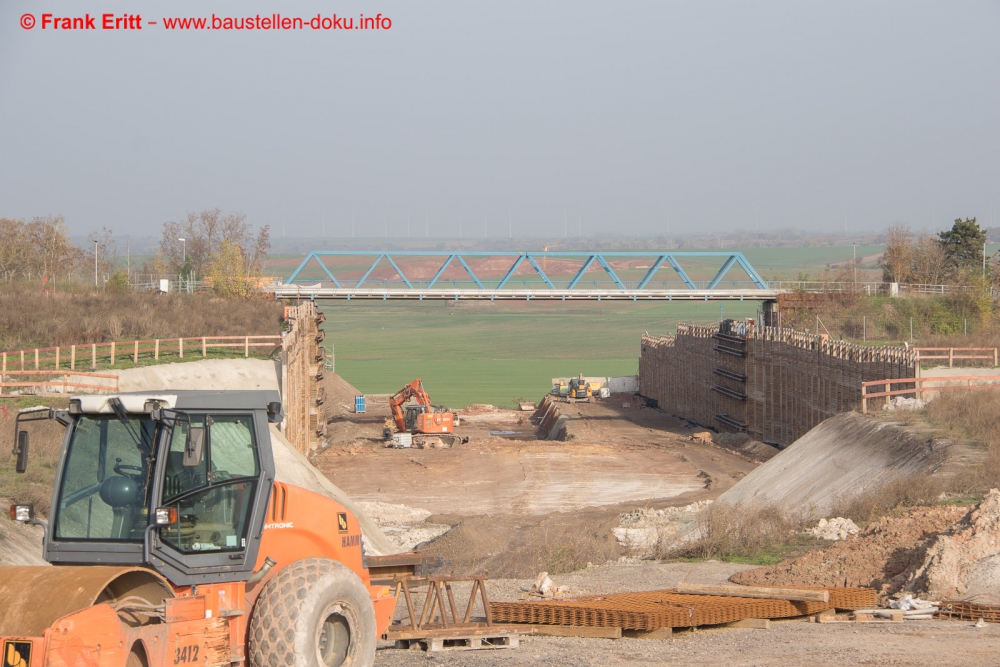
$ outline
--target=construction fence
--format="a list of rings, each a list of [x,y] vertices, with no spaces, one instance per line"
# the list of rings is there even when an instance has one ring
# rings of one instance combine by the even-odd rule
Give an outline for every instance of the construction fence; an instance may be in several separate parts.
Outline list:
[[[115,366],[117,362],[130,361],[137,366],[144,360],[158,361],[163,357],[173,356],[180,360],[200,354],[202,358],[206,358],[210,350],[233,349],[249,358],[251,349],[263,348],[271,351],[281,344],[281,335],[255,335],[251,336],[209,336],[135,340],[33,348],[0,353],[0,373],[19,371],[74,370],[86,368],[96,369],[101,365]]]
[[[861,407],[861,382],[891,378],[913,378],[916,371],[916,354],[913,350],[889,346],[873,347],[832,340],[826,336],[744,322],[726,321],[711,327],[679,325],[675,337],[643,335],[639,368],[640,394],[671,414],[720,431],[744,432],[761,441],[786,446],[828,417]]]

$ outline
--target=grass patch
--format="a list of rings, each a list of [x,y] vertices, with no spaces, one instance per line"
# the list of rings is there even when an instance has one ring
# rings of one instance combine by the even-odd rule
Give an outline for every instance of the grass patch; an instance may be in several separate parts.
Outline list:
[[[698,515],[699,539],[667,552],[658,555],[665,558],[701,558],[751,564],[773,564],[815,543],[814,539],[802,533],[806,518],[790,514],[777,505],[768,503],[749,503],[737,505],[714,503]]]
[[[984,450],[985,455],[981,464],[968,466],[953,479],[949,492],[959,495],[980,497],[991,488],[1000,487],[1000,430],[996,427],[1000,420],[1000,389],[981,389],[970,391],[942,392],[926,405],[925,412],[928,420],[952,439],[967,441],[974,447]]]
[[[680,322],[716,323],[720,315],[719,303],[633,303],[409,302],[351,302],[324,303],[328,352],[334,358],[336,372],[364,393],[392,393],[416,377],[421,377],[434,401],[456,409],[477,402],[511,407],[516,397],[538,398],[551,388],[550,378],[583,374],[595,376],[634,375],[638,370],[639,345],[643,332],[669,334]],[[723,317],[753,317],[757,305],[751,302],[723,303]]]
[[[915,475],[909,477],[891,480],[852,495],[839,498],[833,504],[830,515],[849,518],[860,525],[864,525],[880,517],[901,514],[906,508],[938,504],[942,493],[948,490],[948,484],[940,478],[929,475]]]

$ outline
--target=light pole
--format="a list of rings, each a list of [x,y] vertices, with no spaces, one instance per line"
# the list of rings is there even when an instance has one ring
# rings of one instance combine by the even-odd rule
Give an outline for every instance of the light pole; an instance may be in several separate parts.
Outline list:
[[[178,240],[182,242],[182,258],[183,256],[182,265],[182,272],[186,264],[186,238],[178,238]]]

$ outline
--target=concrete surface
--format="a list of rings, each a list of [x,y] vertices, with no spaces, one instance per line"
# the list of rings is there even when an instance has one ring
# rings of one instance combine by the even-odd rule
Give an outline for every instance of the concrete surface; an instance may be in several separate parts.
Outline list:
[[[275,361],[255,359],[207,359],[198,361],[166,364],[110,372],[119,375],[120,392],[143,391],[163,389],[244,390],[279,390],[279,384]]]
[[[854,494],[895,478],[933,472],[940,466],[948,447],[947,443],[930,441],[894,424],[882,422],[854,413],[845,413],[824,421],[766,463],[754,470],[718,498],[718,502],[737,504],[757,501],[778,503],[790,512],[802,512],[813,519],[828,516],[833,503],[847,492]]]

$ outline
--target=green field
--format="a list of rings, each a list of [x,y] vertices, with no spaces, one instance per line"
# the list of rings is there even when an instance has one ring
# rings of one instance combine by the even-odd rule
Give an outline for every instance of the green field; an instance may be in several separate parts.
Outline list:
[[[457,409],[477,402],[510,407],[518,397],[537,401],[550,387],[550,378],[581,373],[593,376],[632,375],[637,373],[640,340],[644,330],[652,334],[673,333],[678,322],[713,323],[720,319],[719,303],[680,303],[660,302],[648,304],[583,302],[572,303],[472,302],[365,302],[355,301],[324,304],[327,353],[334,356],[336,372],[364,393],[391,393],[419,376],[435,402]],[[722,314],[726,317],[754,316],[757,302],[724,302]]]

